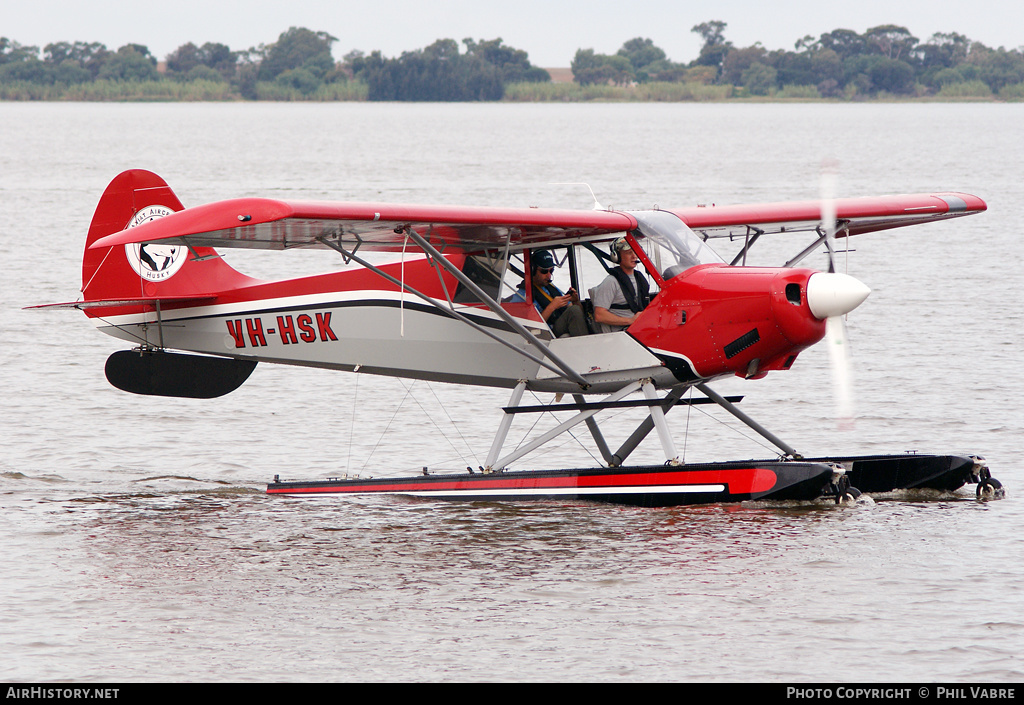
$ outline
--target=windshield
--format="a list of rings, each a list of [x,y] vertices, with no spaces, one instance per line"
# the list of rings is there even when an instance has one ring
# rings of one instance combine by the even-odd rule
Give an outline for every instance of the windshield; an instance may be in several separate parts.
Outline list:
[[[639,232],[645,237],[641,245],[667,281],[693,266],[701,264],[725,264],[724,260],[674,214],[666,211],[630,212],[637,219]]]

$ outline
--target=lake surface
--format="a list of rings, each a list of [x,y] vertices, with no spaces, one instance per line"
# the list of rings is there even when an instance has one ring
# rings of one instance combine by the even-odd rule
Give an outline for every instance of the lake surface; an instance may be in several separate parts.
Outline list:
[[[1024,675],[1024,481],[1020,452],[1024,412],[1021,239],[1015,217],[1024,207],[1024,104],[745,105],[65,104],[0,103],[0,399],[0,589],[0,681],[590,680],[609,681],[1019,681]],[[382,476],[482,464],[508,392],[267,365],[231,396],[205,401],[137,397],[114,390],[103,377],[104,359],[123,344],[99,333],[78,312],[22,311],[23,306],[76,299],[85,232],[104,186],[124,168],[149,168],[165,178],[186,206],[240,196],[509,206],[590,207],[588,183],[604,206],[641,208],[817,198],[822,161],[839,160],[839,196],[962,190],[987,199],[985,215],[855,238],[847,267],[874,291],[848,321],[855,368],[856,427],[838,429],[827,355],[820,345],[802,354],[792,370],[757,381],[725,380],[717,391],[744,395],[743,409],[804,454],[922,451],[982,453],[1009,491],[1005,501],[978,503],[971,487],[949,494],[901,494],[854,507],[752,504],[651,510],[577,503],[445,503],[387,498],[304,501],[263,494],[273,475],[305,480],[353,472]],[[774,451],[718,412],[698,407],[667,417],[687,461],[770,457]],[[342,266],[331,253],[231,253],[228,262],[254,276],[279,277]],[[571,440],[524,460],[523,468],[589,465],[590,455]],[[781,264],[808,242],[779,237],[754,249],[756,263]],[[638,421],[632,410],[601,424],[614,440]],[[631,459],[661,463],[659,444],[652,438]]]

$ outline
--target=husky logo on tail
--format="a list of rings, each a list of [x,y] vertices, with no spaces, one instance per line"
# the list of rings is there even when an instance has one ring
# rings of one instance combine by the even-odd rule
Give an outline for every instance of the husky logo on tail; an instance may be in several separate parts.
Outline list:
[[[91,244],[105,236],[183,211],[183,206],[163,179],[152,172],[136,169],[123,172],[113,179],[104,192],[91,222],[82,262],[82,290],[85,301],[114,301],[144,298],[179,297],[225,290],[251,285],[256,281],[232,269],[209,247],[190,247],[180,244],[160,243],[134,243],[92,250]],[[131,305],[127,304],[124,309],[116,311],[118,315],[131,312]],[[99,310],[87,309],[90,318],[100,315]],[[135,313],[151,311],[137,304]],[[103,315],[111,316],[111,309],[103,309]]]
[[[126,258],[136,272],[146,280],[155,282],[167,280],[179,270],[186,260],[188,255],[187,248],[180,246],[164,246],[152,244],[141,245],[137,244],[125,245]],[[126,229],[169,215],[175,211],[163,206],[155,205],[144,208],[137,212],[128,224]]]

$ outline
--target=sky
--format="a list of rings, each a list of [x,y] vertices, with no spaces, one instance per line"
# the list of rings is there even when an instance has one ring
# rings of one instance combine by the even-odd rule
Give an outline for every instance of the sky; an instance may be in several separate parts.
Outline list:
[[[479,0],[374,0],[355,3],[342,0],[184,0],[154,2],[150,0],[0,0],[0,35],[21,44],[41,47],[59,41],[101,42],[112,50],[129,43],[144,44],[161,60],[184,43],[218,42],[238,51],[273,42],[292,25],[325,32],[337,38],[333,53],[338,60],[351,50],[382,51],[387,58],[424,47],[441,38],[503,39],[505,44],[528,52],[532,64],[546,68],[568,67],[578,48],[611,55],[631,37],[651,38],[673,61],[687,63],[696,58],[703,42],[691,27],[714,19],[726,22],[725,38],[740,48],[759,42],[767,49],[793,49],[796,40],[841,28],[861,32],[884,23],[902,26],[923,42],[937,32],[958,32],[992,47],[1024,47],[1024,25],[1017,21],[1021,0],[974,0],[968,4],[922,0],[774,0],[516,0],[498,3]]]

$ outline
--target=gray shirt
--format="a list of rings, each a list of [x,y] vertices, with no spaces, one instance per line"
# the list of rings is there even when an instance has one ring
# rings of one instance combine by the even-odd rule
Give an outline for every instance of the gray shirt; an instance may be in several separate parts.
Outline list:
[[[592,292],[592,302],[594,307],[608,309],[611,313],[624,317],[628,317],[632,315],[618,281],[614,276],[608,275]],[[604,333],[625,330],[626,326],[613,326],[602,323],[596,323],[598,331]],[[633,273],[635,291],[640,291],[639,285],[635,283],[638,276],[643,276],[635,269]],[[612,308],[617,305],[622,308]]]

